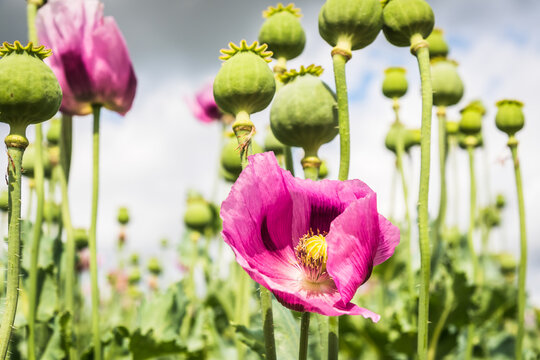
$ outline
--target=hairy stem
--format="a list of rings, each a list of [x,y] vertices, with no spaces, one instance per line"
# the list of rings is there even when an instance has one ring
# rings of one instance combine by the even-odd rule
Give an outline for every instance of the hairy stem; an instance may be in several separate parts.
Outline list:
[[[333,62],[338,110],[339,131],[340,139],[340,162],[338,180],[344,180],[348,179],[350,159],[350,136],[349,121],[348,98],[346,80],[345,65],[349,58],[339,53],[333,54]]]
[[[301,318],[301,322],[299,350],[299,360],[307,360],[308,350],[309,323],[310,323],[310,312],[303,312]]]

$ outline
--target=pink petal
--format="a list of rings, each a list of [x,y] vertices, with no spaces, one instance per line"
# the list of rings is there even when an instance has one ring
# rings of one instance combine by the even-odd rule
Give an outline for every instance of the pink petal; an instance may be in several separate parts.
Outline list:
[[[379,215],[379,226],[382,237],[382,239],[380,239],[379,246],[375,255],[374,261],[374,265],[378,265],[382,263],[392,256],[396,247],[399,243],[400,239],[400,232],[398,227],[393,225],[393,224],[381,215]]]

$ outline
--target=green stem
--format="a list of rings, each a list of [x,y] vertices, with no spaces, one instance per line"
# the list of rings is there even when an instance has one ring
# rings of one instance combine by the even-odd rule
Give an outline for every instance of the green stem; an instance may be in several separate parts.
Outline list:
[[[431,74],[429,52],[426,42],[421,35],[417,34],[412,36],[411,41],[411,48],[416,56],[418,62],[421,81],[422,105],[421,142],[421,159],[420,180],[418,204],[418,216],[419,238],[421,261],[421,279],[418,314],[418,333],[417,350],[419,359],[423,360],[427,359],[428,339],[429,305],[430,263],[429,224],[428,201],[429,186],[431,130],[432,106],[432,93]]]
[[[31,218],[31,213],[33,202],[33,197],[35,185],[34,184],[34,179],[32,178],[30,178],[28,182],[29,183],[28,190],[29,188],[28,205],[26,216],[26,218],[29,222]]]
[[[35,222],[33,228],[33,232],[31,252],[30,270],[29,275],[29,296],[28,325],[29,329],[27,346],[28,352],[28,360],[36,360],[36,338],[35,327],[37,307],[38,285],[38,270],[40,242],[42,231],[44,200],[44,179],[43,154],[42,145],[43,147],[42,128],[41,123],[37,123],[35,127],[36,136],[35,141],[35,152],[34,172],[35,188],[37,199],[37,206]]]
[[[328,354],[328,336],[329,317],[319,314],[315,314],[318,323],[319,343],[321,357],[319,358],[323,359],[324,358],[324,354]]]
[[[299,354],[299,360],[307,360],[308,350],[309,322],[310,324],[310,313],[308,312],[303,312],[301,318],[301,329],[300,333]]]
[[[329,322],[328,327],[329,327],[328,336],[328,360],[338,360],[339,344],[339,317],[335,316],[331,316],[327,318]]]
[[[63,226],[66,230],[66,238],[65,251],[66,267],[63,272],[65,279],[65,305],[66,311],[70,314],[73,319],[74,315],[74,294],[75,276],[76,272],[75,267],[75,246],[73,230],[71,219],[68,192],[68,169],[66,169],[66,164],[69,164],[69,159],[71,155],[71,134],[63,128],[67,125],[70,127],[71,117],[67,118],[62,118],[62,135],[60,139],[60,162],[58,168],[58,179],[60,183],[62,198],[62,222]],[[73,360],[77,359],[76,350],[72,341],[67,345],[69,352],[69,358]],[[73,333],[73,320],[68,325],[67,334],[67,338],[70,339]]]
[[[305,179],[310,179],[314,181],[316,181],[318,180],[319,172],[319,168],[317,167],[313,167],[309,166],[311,167],[304,167],[304,175]]]
[[[469,157],[470,185],[470,208],[469,227],[467,237],[467,241],[472,263],[473,269],[472,275],[475,282],[480,283],[480,274],[479,270],[478,259],[474,246],[474,233],[476,218],[476,180],[474,168],[475,168],[474,161],[474,146],[468,145],[467,149]]]
[[[266,358],[268,360],[275,360],[277,359],[274,333],[274,329],[272,307],[272,295],[270,291],[261,285],[260,288],[260,297],[262,313],[263,330],[265,342]]]
[[[28,142],[24,136],[11,134],[6,137],[6,142],[8,154],[8,183],[9,199],[8,222],[8,249],[7,260],[6,301],[0,329],[0,359],[5,359],[7,354],[17,307],[19,288],[20,258],[21,252],[20,226],[21,208],[21,173],[22,157]]]
[[[408,287],[409,293],[413,296],[415,292],[414,283],[414,275],[412,265],[411,237],[412,224],[409,209],[408,191],[408,187],[404,170],[402,160],[404,149],[403,138],[400,136],[397,143],[396,152],[396,164],[400,174],[402,185],[405,206],[406,230],[404,236],[405,237],[404,242],[405,249],[407,256],[406,268],[408,283]]]
[[[446,294],[443,307],[443,310],[438,320],[434,329],[429,348],[428,355],[428,360],[434,360],[436,356],[438,343],[441,334],[444,329],[444,326],[453,307],[454,303],[454,296],[450,285],[448,279],[446,282]]]
[[[509,146],[511,150],[514,166],[518,203],[520,223],[520,260],[518,278],[518,316],[517,320],[518,324],[515,353],[516,359],[522,359],[522,354],[524,331],[524,318],[526,295],[526,280],[527,258],[527,239],[525,217],[525,210],[523,190],[522,180],[520,167],[520,163],[517,151],[517,143],[512,136],[509,140]]]
[[[438,135],[439,157],[440,192],[440,197],[438,215],[436,220],[435,241],[435,258],[439,257],[441,250],[442,235],[445,227],[445,223],[447,204],[446,168],[447,151],[446,128],[446,110],[444,106],[439,107],[437,112],[438,122]]]
[[[99,309],[99,297],[97,253],[97,218],[98,206],[99,184],[99,141],[100,115],[101,105],[92,105],[94,122],[93,125],[93,175],[92,200],[91,221],[89,231],[90,270],[92,301],[92,327],[94,351],[94,360],[101,360],[100,324]]]
[[[333,56],[333,62],[336,90],[338,110],[339,131],[340,139],[340,162],[338,180],[344,180],[348,179],[350,159],[350,137],[349,120],[348,99],[345,69],[345,65],[348,60],[348,58],[342,54],[336,52]]]
[[[292,175],[293,176],[295,175],[294,171],[294,167],[291,148],[290,146],[284,146],[285,164],[286,170],[288,170]]]
[[[61,145],[61,153],[62,153],[60,161],[63,162],[64,173],[66,177],[66,182],[69,182],[70,167],[71,163],[72,145],[73,124],[72,115],[62,114],[61,135],[61,141],[64,145]]]

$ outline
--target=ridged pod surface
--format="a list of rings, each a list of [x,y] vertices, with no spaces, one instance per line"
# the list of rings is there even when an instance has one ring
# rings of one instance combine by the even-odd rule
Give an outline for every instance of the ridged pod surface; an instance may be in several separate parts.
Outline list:
[[[276,7],[270,7],[262,14],[266,19],[261,28],[258,39],[260,43],[264,43],[268,45],[268,49],[273,52],[272,57],[276,59],[281,58],[288,60],[295,58],[301,54],[304,48],[306,40],[306,36],[299,20],[300,14],[298,9],[294,8],[294,3],[284,7],[280,2]]]
[[[43,46],[35,47],[30,43],[24,47],[17,41],[12,45],[5,42],[0,49],[0,84],[0,121],[18,129],[24,129],[29,125],[45,121],[51,118],[59,109],[62,98],[62,92],[59,84],[52,70],[43,62],[44,58],[50,55],[50,50],[44,50]]]
[[[284,74],[282,78],[285,84],[277,94],[270,111],[270,123],[272,131],[278,140],[288,146],[302,147],[307,156],[314,156],[322,144],[329,142],[338,134],[338,123],[335,93],[317,76],[323,71],[320,67],[310,66],[306,68],[302,67],[299,72],[293,70]]]
[[[408,88],[408,84],[406,76],[406,70],[401,67],[390,67],[385,70],[385,76],[383,82],[382,89],[383,95],[391,99],[399,98],[406,94]]]
[[[321,9],[319,15],[319,32],[321,36],[326,42],[332,46],[337,46],[339,42],[344,41],[350,42],[350,50],[357,50],[366,47],[375,40],[382,28],[382,6],[379,0],[327,0]]]
[[[225,60],[214,81],[213,87],[214,97],[219,108],[228,113],[235,115],[242,111],[246,111],[249,115],[264,110],[270,103],[274,95],[276,86],[274,75],[267,63],[272,52],[266,52],[266,43],[260,46],[255,42],[248,46],[244,39],[242,40],[240,46],[230,43],[230,49],[221,50],[224,55],[220,59]]]
[[[390,43],[396,46],[402,47],[411,45],[411,37],[419,33],[424,39],[428,37],[432,31],[434,26],[434,14],[429,4],[423,0],[391,0],[386,3],[383,12],[383,31],[385,36]]]
[[[524,125],[525,119],[522,108],[523,107],[523,103],[517,100],[505,99],[496,103],[498,109],[495,120],[497,128],[511,136],[515,135],[516,132],[522,129]]]
[[[464,85],[457,71],[457,63],[453,61],[442,58],[436,58],[432,60],[431,68],[433,95],[433,105],[438,106],[449,106],[457,104],[463,96],[464,90]]]

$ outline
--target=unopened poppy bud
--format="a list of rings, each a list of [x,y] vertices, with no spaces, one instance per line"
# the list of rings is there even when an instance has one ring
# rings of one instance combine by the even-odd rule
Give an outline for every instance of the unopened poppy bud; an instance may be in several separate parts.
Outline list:
[[[9,208],[9,194],[7,190],[3,190],[5,191],[1,191],[0,196],[0,211],[5,212],[7,212]]]
[[[464,85],[457,71],[457,62],[441,58],[434,58],[431,63],[431,70],[433,94],[433,106],[449,106],[457,104],[462,98],[464,91]]]
[[[445,57],[448,55],[449,50],[448,45],[445,40],[443,34],[443,30],[440,29],[436,27],[426,39],[429,45],[429,52],[430,58]]]
[[[434,14],[429,4],[423,0],[389,0],[384,7],[383,12],[383,32],[386,38],[391,44],[402,47],[411,45],[411,38],[415,35],[419,35],[425,39],[429,36],[433,29],[434,25]]]
[[[73,231],[73,235],[77,251],[78,250],[79,251],[87,247],[88,247],[89,241],[88,231],[86,229],[82,228],[75,228]]]
[[[45,220],[49,222],[57,223],[60,221],[61,217],[61,209],[59,205],[52,201],[45,201],[43,209],[43,215]]]
[[[50,125],[46,135],[47,142],[52,145],[58,145],[60,140],[61,130],[61,119],[55,118],[53,118],[49,123]]]
[[[300,10],[294,7],[294,3],[284,6],[280,3],[275,7],[270,7],[262,13],[266,20],[263,24],[259,33],[259,43],[268,45],[268,49],[273,52],[272,58],[277,59],[282,58],[288,60],[295,58],[302,53],[305,45],[306,38],[305,33],[300,23],[299,18],[301,17]]]
[[[260,45],[255,42],[248,46],[245,40],[242,40],[239,46],[232,43],[229,44],[230,48],[222,50],[223,56],[220,58],[225,61],[215,78],[213,86],[214,98],[219,108],[226,112],[235,115],[242,111],[252,114],[263,110],[271,103],[276,88],[274,75],[267,64],[272,53],[266,51],[268,45],[264,44]]]
[[[384,95],[388,98],[393,99],[399,98],[406,94],[408,88],[408,84],[406,76],[406,69],[401,67],[388,67],[384,72],[385,75],[382,86],[382,91]]]
[[[477,102],[472,102],[463,109],[461,111],[461,119],[459,123],[459,128],[460,132],[470,135],[474,135],[480,132],[482,127],[482,119],[485,113],[485,109],[481,103]]]
[[[129,212],[129,210],[125,207],[120,207],[118,210],[117,221],[118,219],[119,224],[124,225],[128,224],[130,219]]]
[[[320,10],[318,24],[319,22],[319,32],[322,38],[330,45],[341,51],[348,52],[350,58],[350,51],[364,48],[373,42],[381,30],[382,26],[382,6],[379,0],[327,0]]]
[[[209,205],[206,201],[202,200],[195,200],[193,201],[189,201],[187,205],[186,211],[184,215],[184,222],[187,227],[192,230],[198,231],[202,231],[209,225],[210,225],[213,219],[213,213]]]
[[[226,175],[230,176],[233,183],[236,179],[242,170],[242,166],[240,156],[238,141],[232,134],[225,144],[222,150],[221,155],[221,165]],[[263,149],[259,146],[257,142],[251,141],[252,150],[254,154],[263,152]],[[227,177],[226,180],[230,181]]]
[[[306,68],[302,66],[299,71],[293,70],[287,72],[280,77],[285,84],[277,94],[270,111],[270,124],[273,132],[277,139],[285,145],[304,148],[305,156],[316,156],[320,146],[333,140],[338,133],[338,123],[336,97],[333,91],[318,77],[322,72],[322,67],[311,65]]]
[[[506,200],[504,195],[502,194],[498,194],[496,197],[496,202],[495,204],[496,206],[499,210],[504,208],[506,205]]]
[[[150,259],[149,260],[147,266],[148,271],[152,274],[156,276],[158,276],[161,274],[162,270],[161,264],[157,258],[152,258]]]
[[[523,108],[523,103],[517,100],[505,99],[496,103],[498,109],[495,120],[497,128],[512,137],[517,132],[523,128],[525,119],[522,108]]]
[[[0,84],[0,121],[9,124],[11,129],[19,135],[25,135],[25,130],[28,125],[42,122],[48,120],[58,111],[62,98],[62,93],[59,83],[51,69],[42,60],[51,54],[51,50],[45,50],[44,46],[34,47],[32,43],[22,47],[20,42],[16,41],[13,45],[6,42],[0,48]]]

